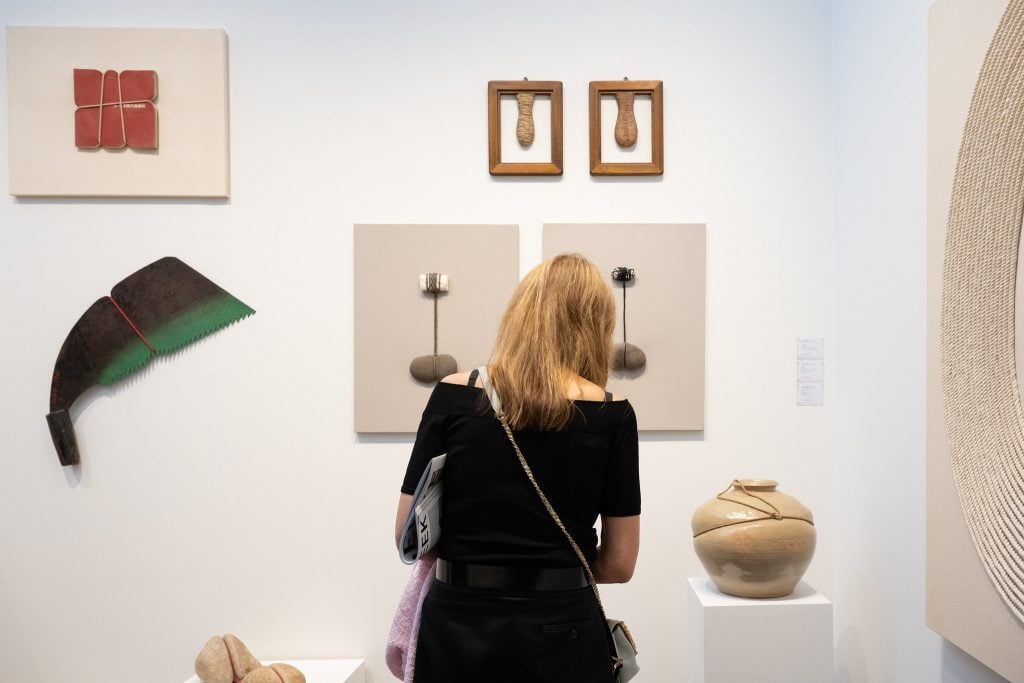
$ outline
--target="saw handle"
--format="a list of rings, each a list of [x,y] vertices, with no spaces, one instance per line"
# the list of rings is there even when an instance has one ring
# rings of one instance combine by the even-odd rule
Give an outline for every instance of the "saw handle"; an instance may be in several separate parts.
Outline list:
[[[65,408],[50,413],[46,416],[52,439],[62,466],[77,465],[80,461],[76,437],[69,413]]]

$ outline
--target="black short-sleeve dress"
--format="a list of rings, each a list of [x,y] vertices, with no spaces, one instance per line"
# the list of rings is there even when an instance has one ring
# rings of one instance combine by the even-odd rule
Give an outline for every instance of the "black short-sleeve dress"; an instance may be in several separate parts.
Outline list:
[[[411,495],[428,460],[446,452],[441,536],[437,556],[450,562],[507,567],[563,568],[580,566],[575,554],[543,506],[523,470],[482,389],[472,386],[438,383],[424,412],[401,490]],[[500,591],[452,586],[435,580],[424,602],[415,663],[416,683],[475,681],[611,681],[608,647],[595,598],[589,588],[565,591]],[[637,423],[629,401],[574,401],[575,412],[568,427],[559,431],[515,431],[516,439],[539,485],[590,562],[596,557],[598,541],[595,526],[598,516],[630,516],[640,514]]]

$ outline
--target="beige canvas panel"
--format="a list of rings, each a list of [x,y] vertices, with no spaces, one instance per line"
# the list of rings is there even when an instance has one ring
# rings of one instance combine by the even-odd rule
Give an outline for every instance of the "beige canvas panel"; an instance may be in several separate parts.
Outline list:
[[[227,35],[220,29],[159,29],[7,27],[7,46],[10,194],[17,196],[85,197],[188,197],[221,198],[229,196]],[[159,151],[110,150],[79,150],[74,145],[74,121],[73,70],[77,68],[105,70],[150,69],[157,71]]]
[[[415,432],[433,385],[416,381],[409,372],[409,363],[416,357],[433,353],[433,300],[419,289],[419,274],[437,272],[449,275],[449,292],[438,299],[438,353],[455,357],[460,373],[488,362],[499,320],[519,278],[518,225],[402,225],[358,224],[354,228],[355,352],[355,432],[374,433]]]
[[[636,270],[637,278],[626,294],[626,324],[628,341],[640,347],[647,355],[647,366],[640,372],[611,372],[608,388],[629,398],[637,410],[639,430],[691,431],[704,429],[705,381],[706,226],[702,224],[672,224],[546,223],[543,235],[543,254],[546,259],[563,252],[578,252],[593,260],[608,277],[614,291],[619,316],[614,341],[622,342],[621,319],[622,292],[620,284],[611,281],[610,274],[614,267],[625,266]]]

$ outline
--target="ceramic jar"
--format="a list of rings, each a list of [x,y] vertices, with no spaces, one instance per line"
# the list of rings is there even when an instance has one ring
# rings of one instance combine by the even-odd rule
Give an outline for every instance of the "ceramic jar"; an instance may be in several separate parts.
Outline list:
[[[733,481],[730,487],[698,508],[691,519],[696,553],[718,589],[723,593],[746,598],[770,598],[786,596],[792,593],[811,561],[815,547],[816,535],[811,512],[795,498],[776,490],[777,482],[772,480],[748,479]]]

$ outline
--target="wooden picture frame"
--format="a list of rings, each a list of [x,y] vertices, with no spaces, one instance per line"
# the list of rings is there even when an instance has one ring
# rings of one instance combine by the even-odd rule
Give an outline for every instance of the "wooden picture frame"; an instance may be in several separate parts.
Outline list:
[[[590,175],[610,175],[614,176],[637,175],[662,175],[664,171],[663,85],[661,80],[634,81],[628,80],[619,81],[591,81],[589,89]],[[601,97],[608,94],[616,95],[621,93],[631,93],[635,95],[649,95],[651,99],[651,126],[650,131],[651,161],[635,163],[627,162],[602,162],[602,128]]]
[[[489,81],[488,86],[488,129],[489,173],[493,175],[561,175],[563,171],[563,108],[562,85],[561,81]],[[522,93],[529,93],[550,97],[550,160],[546,162],[507,162],[502,160],[501,129],[501,96],[506,95],[516,95]]]

